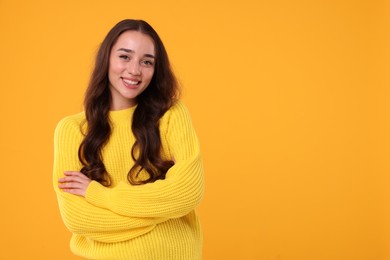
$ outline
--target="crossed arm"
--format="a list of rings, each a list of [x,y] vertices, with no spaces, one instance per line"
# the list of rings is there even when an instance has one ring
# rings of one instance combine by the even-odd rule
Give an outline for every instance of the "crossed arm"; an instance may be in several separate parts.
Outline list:
[[[183,107],[179,107],[178,116],[170,118],[170,124],[180,125],[180,127],[165,129],[166,134],[162,140],[165,146],[169,146],[170,152],[175,156],[175,164],[167,173],[165,179],[144,185],[134,186],[122,181],[116,187],[105,187],[99,183],[90,179],[76,170],[80,168],[76,152],[70,153],[66,151],[77,151],[81,136],[77,136],[78,128],[66,121],[59,124],[56,131],[55,144],[54,187],[56,191],[62,217],[65,224],[71,232],[88,237],[95,240],[106,242],[113,242],[127,240],[150,231],[158,224],[173,218],[180,217],[189,213],[199,204],[203,196],[203,166],[199,152],[199,147],[195,133],[192,128],[187,112]]]

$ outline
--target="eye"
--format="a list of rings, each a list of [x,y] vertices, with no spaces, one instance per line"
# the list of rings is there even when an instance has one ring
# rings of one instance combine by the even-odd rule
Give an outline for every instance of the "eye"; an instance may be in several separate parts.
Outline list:
[[[150,60],[143,60],[141,63],[146,66],[149,67],[154,66],[154,62]]]
[[[127,55],[120,55],[119,58],[125,60],[129,60],[129,56]]]

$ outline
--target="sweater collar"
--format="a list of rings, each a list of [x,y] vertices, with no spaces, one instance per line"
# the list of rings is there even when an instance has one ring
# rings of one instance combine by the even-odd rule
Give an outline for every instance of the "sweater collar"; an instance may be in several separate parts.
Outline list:
[[[132,118],[132,116],[137,106],[136,105],[129,108],[120,110],[113,110],[109,111],[109,115],[110,119],[113,123],[118,123],[123,121],[127,121]]]

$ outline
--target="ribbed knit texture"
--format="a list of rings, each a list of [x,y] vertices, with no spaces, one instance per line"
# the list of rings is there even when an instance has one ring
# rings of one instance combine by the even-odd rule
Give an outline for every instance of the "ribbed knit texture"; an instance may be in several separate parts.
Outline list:
[[[111,187],[105,187],[93,180],[87,189],[85,198],[63,192],[58,189],[58,179],[64,176],[63,171],[78,171],[82,168],[78,158],[78,149],[83,137],[80,128],[86,116],[82,113],[67,117],[60,121],[55,131],[54,174],[53,183],[57,196],[62,218],[66,226],[73,234],[70,246],[74,254],[90,259],[182,260],[201,259],[202,247],[202,237],[199,222],[194,210],[202,199],[204,190],[203,168],[197,136],[192,125],[188,111],[182,103],[178,102],[160,119],[160,131],[162,143],[162,153],[164,158],[174,159],[175,164],[167,173],[165,179],[143,185],[130,185],[127,179],[127,175],[134,162],[131,157],[131,148],[135,142],[135,138],[131,130],[131,120],[135,107],[123,110],[110,112],[110,117],[112,124],[112,132],[109,142],[103,149],[103,160],[112,181]]]

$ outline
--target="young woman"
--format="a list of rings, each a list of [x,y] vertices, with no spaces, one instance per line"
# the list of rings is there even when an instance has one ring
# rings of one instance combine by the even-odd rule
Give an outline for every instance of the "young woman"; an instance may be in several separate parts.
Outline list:
[[[67,228],[73,233],[70,245],[74,254],[90,259],[149,259],[153,260],[192,259],[201,259],[202,247],[202,237],[199,222],[194,210],[202,199],[204,189],[203,168],[198,141],[187,109],[177,98],[177,82],[172,72],[164,45],[155,31],[149,24],[141,20],[123,20],[113,27],[103,41],[98,52],[94,70],[85,97],[85,112],[64,118],[58,124],[55,132],[54,185],[62,218]]]

